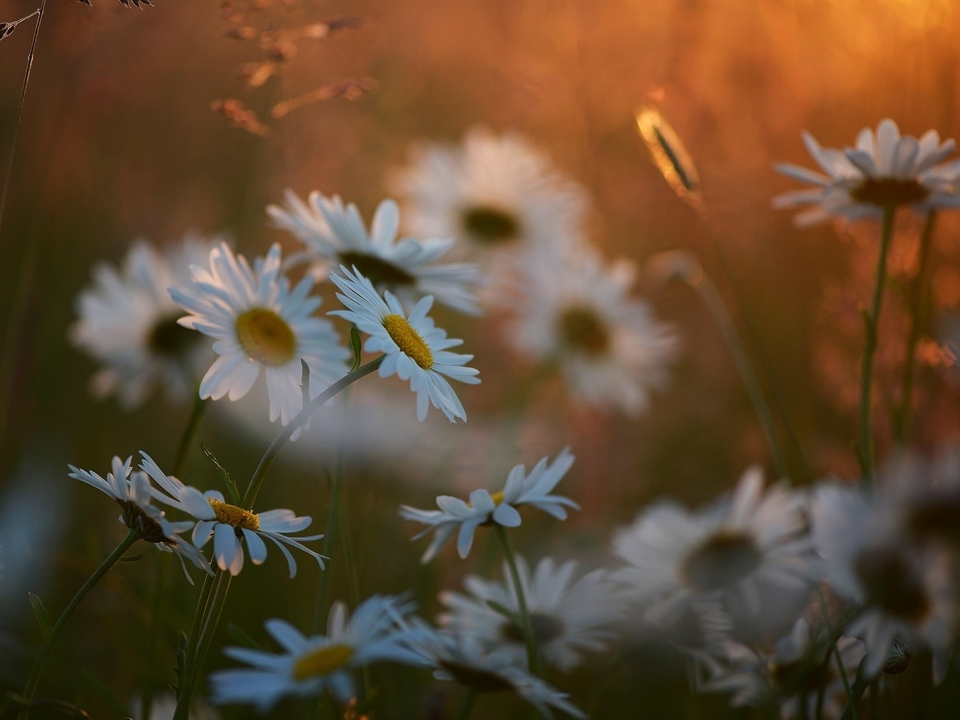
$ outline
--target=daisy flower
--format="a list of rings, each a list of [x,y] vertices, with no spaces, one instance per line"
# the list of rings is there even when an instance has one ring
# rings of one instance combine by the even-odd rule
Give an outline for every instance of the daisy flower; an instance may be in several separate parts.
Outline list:
[[[319,540],[323,535],[287,537],[306,528],[313,522],[310,516],[299,517],[290,509],[278,509],[256,513],[225,502],[223,494],[213,490],[202,493],[195,488],[185,485],[175,477],[166,475],[146,453],[141,452],[143,459],[140,466],[167,494],[154,491],[154,497],[189,514],[199,520],[193,528],[192,541],[197,548],[201,548],[213,537],[215,559],[219,568],[236,576],[243,568],[244,558],[241,540],[245,541],[251,561],[256,565],[262,564],[267,556],[267,548],[262,538],[271,540],[286,558],[291,579],[296,575],[297,567],[295,560],[285,545],[293,547],[316,559],[320,567],[324,567],[323,556],[303,545],[302,541]]]
[[[938,545],[913,545],[902,521],[903,515],[897,499],[885,487],[874,493],[838,483],[824,483],[816,488],[812,504],[813,535],[817,550],[825,560],[825,576],[835,593],[857,604],[862,609],[846,628],[848,633],[864,640],[867,650],[864,672],[870,677],[878,673],[886,663],[893,643],[898,637],[910,647],[928,647],[932,650],[934,679],[937,684],[944,679],[958,624],[956,589],[950,573],[951,555]]]
[[[738,600],[753,615],[759,611],[760,586],[779,587],[798,592],[806,590],[815,574],[815,561],[810,538],[806,535],[805,498],[778,483],[764,491],[762,469],[753,466],[743,474],[732,496],[694,513],[670,501],[662,501],[641,512],[631,526],[616,532],[612,549],[629,565],[613,573],[615,578],[630,585],[639,601],[645,604],[645,619],[656,624],[672,621],[691,605],[709,599]]]
[[[607,627],[622,616],[625,606],[622,592],[608,579],[606,571],[599,569],[574,580],[577,563],[572,561],[557,566],[552,558],[541,559],[532,575],[522,557],[517,557],[518,569],[535,641],[544,660],[564,671],[570,671],[580,664],[582,651],[601,651],[605,649],[605,641],[616,635]],[[500,648],[510,653],[514,664],[522,664],[527,660],[523,629],[493,609],[489,603],[494,602],[519,616],[521,611],[509,567],[504,565],[505,582],[487,581],[473,575],[467,577],[463,582],[470,595],[447,591],[441,593],[439,598],[448,611],[439,617],[439,624],[458,635],[471,636],[488,649]]]
[[[554,248],[579,242],[588,201],[586,191],[556,170],[549,159],[516,133],[506,133],[499,137],[484,129],[473,129],[466,134],[461,147],[433,144],[422,146],[411,152],[411,165],[395,172],[388,182],[393,194],[401,198],[406,227],[416,237],[456,237],[482,248],[518,243],[522,245],[541,244]]]
[[[227,394],[231,401],[239,399],[248,393],[263,367],[269,396],[271,422],[279,418],[284,426],[303,408],[301,360],[310,368],[310,393],[311,400],[345,374],[350,351],[339,344],[339,337],[331,323],[312,314],[322,304],[319,297],[307,297],[313,285],[313,278],[305,277],[291,290],[288,279],[281,274],[281,251],[278,243],[272,246],[266,258],[258,259],[252,269],[243,256],[236,256],[224,242],[209,252],[209,271],[199,266],[191,267],[191,282],[169,290],[173,301],[190,314],[178,320],[182,326],[194,329],[214,338],[213,350],[219,355],[200,383],[200,397],[218,400]]]
[[[285,696],[315,697],[327,690],[343,705],[356,696],[354,673],[358,668],[380,661],[389,661],[412,665],[425,665],[424,659],[403,644],[406,633],[397,625],[411,609],[410,605],[395,597],[373,596],[361,603],[349,619],[343,602],[335,602],[329,613],[326,635],[305,636],[283,619],[266,620],[265,629],[282,648],[282,653],[276,654],[240,647],[226,647],[223,654],[252,667],[220,670],[211,674],[212,701],[218,704],[235,703],[252,704],[261,712],[266,712]]]
[[[774,166],[777,171],[796,180],[814,185],[813,189],[790,191],[773,200],[774,207],[785,208],[811,206],[794,218],[797,225],[811,225],[837,216],[852,219],[881,217],[884,209],[907,205],[920,212],[960,207],[960,158],[939,165],[954,152],[956,146],[953,138],[941,143],[938,132],[929,129],[919,140],[909,135],[901,137],[898,127],[892,119],[883,119],[875,132],[865,127],[858,136],[856,147],[842,150],[823,148],[807,131],[802,134],[808,151],[826,175],[791,164],[778,164]]]
[[[407,642],[427,663],[435,668],[434,677],[446,681],[454,681],[479,693],[490,693],[511,690],[535,707],[545,717],[552,718],[551,706],[577,718],[588,717],[568,700],[568,695],[559,691],[530,673],[514,661],[511,653],[498,650],[488,652],[473,637],[437,631],[423,623],[416,623],[411,637]]]
[[[397,298],[387,290],[382,299],[370,281],[355,269],[351,271],[341,265],[342,276],[332,275],[330,279],[342,291],[336,295],[348,309],[328,313],[343,317],[369,336],[364,345],[366,352],[386,354],[377,374],[383,379],[395,374],[402,380],[409,381],[410,387],[417,395],[417,417],[423,421],[430,405],[441,410],[452,423],[458,418],[466,420],[464,408],[445,376],[466,384],[479,384],[478,370],[465,366],[474,356],[448,352],[449,348],[462,344],[462,340],[447,338],[445,331],[436,327],[427,314],[433,304],[433,296],[427,296],[418,301],[408,316]]]
[[[624,261],[604,267],[597,253],[585,250],[574,255],[540,254],[529,266],[516,321],[508,339],[520,350],[543,362],[555,363],[559,368],[574,398],[586,404],[615,407],[634,416],[648,406],[650,389],[662,386],[666,379],[666,365],[676,354],[679,342],[671,326],[657,322],[646,302],[630,298],[629,292],[634,279],[634,269],[631,263]]]
[[[410,306],[423,295],[432,295],[440,303],[469,314],[479,314],[474,288],[481,284],[481,275],[475,266],[467,263],[437,264],[437,260],[447,253],[455,242],[453,238],[418,240],[408,238],[396,239],[400,216],[397,204],[391,199],[384,200],[379,204],[368,232],[356,206],[352,203],[345,206],[338,196],[329,198],[317,192],[310,193],[307,204],[289,189],[286,193],[288,210],[272,204],[267,209],[277,226],[290,232],[308,246],[307,257],[318,262],[317,275],[326,277],[330,269],[341,265],[355,268],[381,292],[388,290]]]
[[[99,362],[102,367],[91,380],[92,393],[100,398],[114,393],[123,408],[130,409],[140,406],[158,384],[163,386],[168,397],[174,400],[185,400],[202,372],[202,364],[209,353],[198,334],[179,325],[177,321],[182,314],[167,292],[169,286],[188,282],[190,265],[205,266],[214,241],[189,233],[180,244],[166,247],[160,252],[143,240],[135,241],[119,269],[105,263],[94,266],[92,285],[81,291],[76,302],[79,319],[70,329],[69,337],[73,344]]]
[[[425,563],[432,559],[454,534],[458,534],[457,547],[460,558],[466,558],[472,546],[474,532],[480,525],[493,523],[508,527],[518,527],[521,523],[521,517],[517,509],[520,505],[530,504],[560,520],[566,519],[566,507],[580,508],[575,502],[564,496],[550,494],[572,465],[575,459],[567,447],[558,454],[552,465],[548,465],[548,457],[543,457],[527,475],[524,464],[517,464],[509,473],[503,490],[492,493],[484,489],[471,491],[469,503],[451,496],[438,496],[436,501],[440,510],[423,510],[401,505],[400,513],[402,517],[422,523],[429,526],[413,538],[415,540],[432,531],[435,536],[420,561]]]
[[[97,473],[68,465],[71,471],[68,476],[91,486],[112,498],[121,506],[122,512],[119,520],[130,529],[138,532],[143,540],[154,544],[158,549],[177,554],[189,582],[194,583],[186,571],[185,558],[204,571],[212,573],[209,563],[199,549],[182,539],[179,534],[194,528],[194,521],[170,522],[164,512],[151,503],[154,498],[159,499],[161,493],[151,486],[149,478],[145,473],[132,470],[131,457],[123,461],[115,455],[111,463],[111,472],[104,478]]]
[[[827,720],[840,720],[848,701],[846,687],[852,687],[865,653],[864,643],[845,634],[837,640],[836,647],[841,660],[829,649],[827,633],[813,629],[805,618],[800,618],[795,623],[789,635],[779,640],[773,653],[768,654],[729,639],[711,649],[711,653],[695,653],[696,657],[707,670],[709,677],[697,689],[702,692],[732,692],[731,707],[778,705],[781,720],[821,717]]]

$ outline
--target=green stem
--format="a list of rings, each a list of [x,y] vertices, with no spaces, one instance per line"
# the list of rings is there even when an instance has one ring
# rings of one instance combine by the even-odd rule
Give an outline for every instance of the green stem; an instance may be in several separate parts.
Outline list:
[[[41,676],[46,658],[63,628],[76,609],[88,593],[111,568],[119,561],[121,557],[135,542],[141,538],[141,534],[138,530],[130,529],[126,536],[114,550],[88,579],[62,612],[50,631],[39,652],[28,677],[21,698],[25,706],[18,715],[18,720],[26,720],[29,714],[29,707],[34,695]]]
[[[200,593],[192,627],[184,665],[184,677],[180,678],[180,684],[177,694],[178,703],[173,720],[187,720],[189,713],[189,701],[197,680],[202,641],[208,618],[212,615],[212,609],[224,575],[219,569],[215,569],[212,577],[207,575]]]
[[[898,443],[904,445],[908,439],[916,361],[916,348],[919,342],[923,320],[924,291],[936,213],[932,211],[928,215],[922,232],[920,246],[918,252],[918,271],[913,283],[910,310],[910,326],[906,349],[904,371],[901,388],[900,405],[896,414],[895,436]]]
[[[757,376],[735,324],[715,286],[705,272],[701,271],[697,276],[688,280],[688,284],[698,293],[717,323],[756,411],[781,478],[789,477],[789,471],[777,436],[773,418],[765,398]]]
[[[860,405],[861,449],[864,472],[863,483],[868,486],[873,483],[875,472],[875,453],[872,422],[872,389],[875,351],[877,347],[879,321],[886,278],[886,267],[889,248],[892,236],[895,206],[886,206],[883,211],[881,242],[878,255],[875,286],[870,312],[864,313],[865,333],[865,342],[861,372]]]
[[[468,688],[456,716],[456,720],[468,720],[471,714],[477,693],[476,689]]]
[[[518,570],[515,554],[510,540],[506,530],[502,525],[497,524],[496,528],[506,557],[516,591],[521,621],[523,625],[522,629],[525,639],[529,669],[532,674],[538,675],[540,671],[535,637],[533,633],[531,618],[527,605],[524,590]]]
[[[382,355],[352,371],[332,385],[303,408],[277,436],[267,449],[254,473],[242,502],[243,509],[252,509],[255,500],[268,470],[279,451],[292,435],[305,424],[316,410],[341,391],[363,377],[377,370],[386,356]]]
[[[181,437],[172,474],[177,478],[182,479],[189,453],[190,446],[198,428],[204,411],[208,403],[199,395],[199,390],[194,394],[194,400],[188,422]]]

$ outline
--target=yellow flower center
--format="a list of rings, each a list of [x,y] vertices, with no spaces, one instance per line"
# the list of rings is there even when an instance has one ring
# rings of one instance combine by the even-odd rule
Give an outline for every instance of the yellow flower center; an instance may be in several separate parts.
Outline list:
[[[328,675],[344,666],[354,656],[354,648],[346,644],[330,644],[321,647],[299,658],[295,663],[293,669],[293,678],[299,681],[310,678]]]
[[[213,498],[209,498],[208,502],[213,509],[218,522],[232,526],[238,531],[244,529],[255,531],[259,529],[260,525],[259,515],[244,509],[218,500]]]
[[[416,362],[418,366],[425,370],[431,369],[434,362],[430,348],[415,329],[411,327],[407,320],[399,314],[390,314],[383,318],[383,325],[392,339],[397,344],[401,351]]]
[[[496,491],[498,492],[491,493],[490,496],[493,501],[495,505],[501,504],[504,498],[504,494],[503,491]]]
[[[236,322],[236,331],[238,341],[251,360],[255,360],[269,366],[281,366],[287,364],[294,356],[296,348],[296,338],[288,323],[275,312],[265,308],[253,308],[238,316]]]

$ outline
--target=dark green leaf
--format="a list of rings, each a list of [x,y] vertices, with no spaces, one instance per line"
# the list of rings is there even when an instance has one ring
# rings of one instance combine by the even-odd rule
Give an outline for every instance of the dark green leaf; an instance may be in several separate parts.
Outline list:
[[[361,364],[361,341],[360,334],[355,326],[351,327],[350,336],[350,344],[354,354],[354,361],[351,368],[351,372],[359,368]]]
[[[46,610],[40,598],[36,595],[32,593],[28,593],[30,603],[41,630],[42,636],[45,643],[49,641],[52,631],[52,627]]]

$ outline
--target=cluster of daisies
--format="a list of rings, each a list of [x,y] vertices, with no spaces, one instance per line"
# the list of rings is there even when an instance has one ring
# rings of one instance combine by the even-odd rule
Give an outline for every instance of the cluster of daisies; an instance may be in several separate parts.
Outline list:
[[[827,481],[799,490],[782,481],[765,486],[761,469],[748,468],[731,492],[694,511],[666,499],[642,509],[632,524],[614,532],[608,565],[581,573],[577,562],[544,557],[533,564],[514,553],[511,536],[531,507],[562,521],[578,504],[554,491],[575,463],[567,447],[554,457],[512,468],[500,490],[475,489],[465,498],[440,495],[433,510],[402,506],[399,514],[431,536],[421,560],[430,563],[454,538],[458,557],[467,558],[478,533],[496,532],[504,550],[503,580],[466,576],[463,592],[442,591],[435,625],[422,618],[408,596],[371,596],[349,613],[340,602],[331,608],[325,633],[307,636],[281,618],[264,623],[279,651],[228,646],[224,654],[242,665],[211,674],[211,697],[217,704],[242,703],[267,712],[286,697],[315,697],[326,691],[343,704],[357,698],[356,670],[377,661],[431,668],[436,679],[458,682],[473,694],[511,690],[549,717],[552,709],[585,718],[568,696],[542,679],[544,666],[568,673],[619,638],[628,645],[649,634],[671,637],[689,654],[698,691],[732,693],[732,704],[779,708],[780,717],[837,718],[877,677],[904,670],[912,652],[930,652],[936,682],[942,681],[960,636],[957,517],[960,501],[960,453],[946,453],[937,466],[903,458],[890,461],[880,479],[861,484]],[[499,314],[515,348],[561,373],[573,399],[635,413],[644,409],[678,348],[677,334],[630,293],[636,271],[629,260],[607,261],[586,238],[587,193],[517,135],[474,130],[458,145],[423,145],[388,181],[395,200],[381,201],[368,228],[356,206],[317,192],[266,209],[275,226],[290,233],[303,247],[283,260],[279,244],[251,263],[222,240],[191,237],[164,255],[138,242],[120,270],[100,265],[93,286],[81,292],[72,340],[104,365],[92,382],[97,394],[115,394],[126,407],[138,405],[158,382],[175,398],[195,387],[199,398],[238,400],[265,374],[271,420],[301,430],[307,412],[362,369],[332,320],[320,317],[315,285],[330,281],[343,308],[328,312],[364,334],[378,374],[408,382],[422,421],[432,406],[452,422],[467,418],[452,382],[479,384],[478,371],[429,315],[435,302],[467,315]],[[114,498],[133,537],[153,544],[206,572],[240,573],[246,560],[263,563],[269,538],[297,573],[292,548],[323,564],[323,556],[303,544],[323,537],[298,535],[312,523],[288,508],[254,512],[255,500],[187,486],[143,453],[139,467],[115,457],[107,477],[71,466],[71,476]],[[826,176],[787,164],[780,171],[818,187],[778,197],[778,206],[811,206],[797,221],[874,217],[902,205],[924,212],[960,207],[960,160],[945,162],[955,148],[932,132],[914,140],[887,119],[845,151],[822,148],[807,134],[804,141]]]

